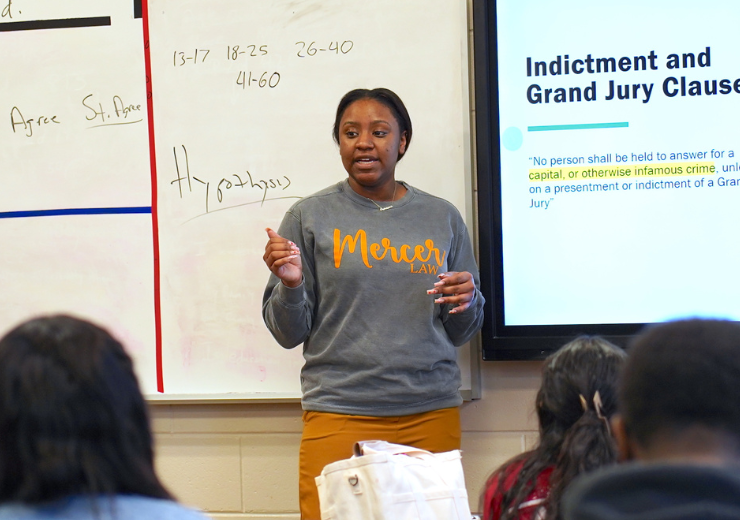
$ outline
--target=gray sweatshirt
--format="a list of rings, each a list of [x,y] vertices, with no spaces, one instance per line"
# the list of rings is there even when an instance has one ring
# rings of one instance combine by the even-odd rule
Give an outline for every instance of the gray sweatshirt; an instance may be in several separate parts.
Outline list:
[[[290,289],[272,274],[263,297],[263,319],[275,338],[286,349],[302,344],[305,361],[301,374],[304,410],[371,416],[394,416],[420,413],[460,405],[460,373],[456,360],[456,347],[466,343],[482,326],[484,297],[480,294],[478,273],[467,229],[457,209],[451,203],[408,186],[403,199],[379,204],[393,207],[382,211],[370,200],[355,193],[346,180],[297,202],[286,214],[278,233],[300,247],[304,280],[299,287]],[[472,305],[464,312],[449,315],[450,306],[433,303],[436,296],[425,294],[438,280],[437,275],[449,271],[469,271],[474,277],[477,291]]]

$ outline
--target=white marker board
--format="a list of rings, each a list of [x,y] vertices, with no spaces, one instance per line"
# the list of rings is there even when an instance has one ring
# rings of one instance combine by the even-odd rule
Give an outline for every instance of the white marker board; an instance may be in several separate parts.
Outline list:
[[[397,92],[406,103],[415,128],[412,146],[397,170],[397,178],[454,202],[470,225],[472,208],[470,161],[466,4],[463,0],[377,1],[371,11],[360,1],[301,1],[219,0],[207,3],[176,0],[150,0],[138,8],[136,1],[67,1],[63,9],[51,1],[13,0],[0,37],[2,68],[19,72],[0,78],[0,109],[7,115],[0,129],[0,176],[5,187],[0,196],[0,238],[5,245],[0,253],[0,279],[10,296],[0,303],[0,318],[9,326],[34,314],[63,311],[85,316],[109,326],[133,354],[144,391],[158,401],[299,398],[300,347],[288,352],[277,346],[261,320],[261,296],[269,274],[262,261],[266,226],[277,227],[291,203],[346,177],[331,131],[336,105],[343,94],[352,88],[385,86]],[[29,29],[16,24],[73,19],[100,25]],[[470,352],[463,351],[464,390],[471,388]],[[145,28],[149,36],[147,66],[144,47]],[[7,123],[14,106],[23,114]],[[151,90],[151,114],[147,102],[147,90]]]

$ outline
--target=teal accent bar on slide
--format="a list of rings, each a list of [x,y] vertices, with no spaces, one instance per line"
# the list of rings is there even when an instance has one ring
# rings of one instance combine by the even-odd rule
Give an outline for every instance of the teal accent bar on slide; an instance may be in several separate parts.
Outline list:
[[[630,126],[628,122],[615,122],[613,123],[604,123],[582,124],[557,125],[535,126],[530,126],[527,128],[529,132],[542,131],[568,130],[589,129],[614,128],[626,127]]]

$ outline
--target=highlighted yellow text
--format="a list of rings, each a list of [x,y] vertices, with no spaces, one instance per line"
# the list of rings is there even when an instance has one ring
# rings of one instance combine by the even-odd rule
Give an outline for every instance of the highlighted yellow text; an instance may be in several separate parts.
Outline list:
[[[529,182],[572,181],[602,179],[612,179],[642,177],[652,178],[659,177],[669,177],[699,175],[715,175],[715,162],[686,162],[680,163],[619,164],[593,167],[545,168],[529,170]]]

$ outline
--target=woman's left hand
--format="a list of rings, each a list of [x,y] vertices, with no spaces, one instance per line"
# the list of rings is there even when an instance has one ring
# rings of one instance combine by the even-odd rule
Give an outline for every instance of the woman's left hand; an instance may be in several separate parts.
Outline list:
[[[459,313],[465,311],[470,305],[475,295],[475,286],[473,276],[470,272],[465,271],[463,272],[446,272],[438,275],[439,281],[434,284],[434,288],[427,291],[427,294],[442,295],[435,299],[435,303],[442,304],[452,304],[456,306],[451,309],[449,313]]]

